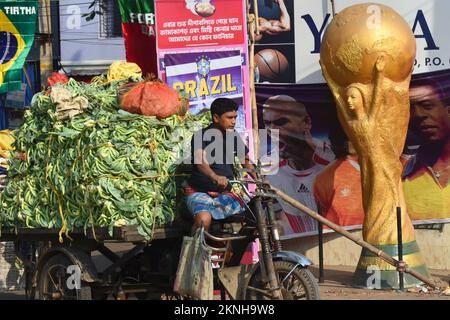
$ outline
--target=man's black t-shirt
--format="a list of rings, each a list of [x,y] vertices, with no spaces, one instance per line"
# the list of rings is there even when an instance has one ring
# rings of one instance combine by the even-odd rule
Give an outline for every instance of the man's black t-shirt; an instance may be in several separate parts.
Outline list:
[[[227,177],[228,181],[234,178],[233,166],[235,157],[238,157],[241,163],[244,163],[244,156],[248,153],[248,149],[237,132],[233,131],[224,133],[210,125],[209,127],[197,131],[192,138],[191,143],[191,159],[194,165],[192,174],[188,182],[195,190],[202,192],[222,192],[231,190],[230,184],[224,189],[219,188],[209,177],[199,171],[197,165],[201,159],[195,159],[194,152],[199,149],[205,150],[207,161],[210,167],[217,175]]]

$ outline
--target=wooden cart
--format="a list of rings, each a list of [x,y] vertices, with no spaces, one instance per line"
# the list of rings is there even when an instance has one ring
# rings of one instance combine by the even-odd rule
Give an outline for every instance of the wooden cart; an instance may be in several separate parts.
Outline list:
[[[104,299],[111,295],[117,299],[122,299],[132,292],[138,299],[159,298],[163,293],[168,297],[172,296],[172,289],[180,252],[183,235],[189,234],[191,222],[179,220],[170,225],[156,227],[151,241],[148,241],[137,232],[137,227],[131,226],[114,228],[111,235],[107,228],[101,228],[85,230],[81,229],[74,230],[69,234],[72,240],[65,238],[63,243],[59,243],[59,229],[20,229],[16,230],[6,229],[2,230],[0,241],[14,241],[17,254],[24,263],[26,294],[29,299],[42,299],[46,300],[67,299],[83,300],[98,299]],[[95,261],[103,260],[103,268]]]

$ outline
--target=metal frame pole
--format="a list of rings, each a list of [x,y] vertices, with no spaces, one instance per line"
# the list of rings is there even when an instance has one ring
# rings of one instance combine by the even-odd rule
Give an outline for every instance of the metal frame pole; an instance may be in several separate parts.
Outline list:
[[[397,207],[397,226],[398,246],[398,255],[399,265],[402,266],[405,264],[403,260],[403,253],[402,232],[402,224],[401,211],[401,207]],[[404,273],[402,269],[403,268],[398,268],[399,276],[399,289],[400,291],[404,291]]]
[[[324,283],[324,264],[323,245],[323,231],[322,224],[319,220],[318,222],[318,229],[319,249],[319,283]]]

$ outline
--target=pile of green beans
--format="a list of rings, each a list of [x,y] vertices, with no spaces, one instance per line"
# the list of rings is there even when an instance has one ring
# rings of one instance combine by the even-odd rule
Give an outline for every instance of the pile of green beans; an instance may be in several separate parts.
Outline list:
[[[106,85],[99,82],[85,84],[71,79],[64,87],[70,90],[74,96],[84,96],[89,100],[89,106],[86,112],[71,119],[61,121],[57,120],[55,106],[43,91],[33,97],[32,106],[25,114],[24,124],[14,132],[16,153],[25,153],[25,159],[14,158],[10,160],[9,181],[4,191],[0,195],[0,227],[60,228],[60,242],[63,234],[67,234],[74,228],[108,227],[111,233],[114,226],[136,225],[140,234],[150,240],[155,226],[170,223],[174,219],[176,211],[176,186],[174,174],[180,161],[190,155],[190,140],[194,132],[210,122],[209,112],[195,116],[189,113],[185,117],[173,116],[160,120],[156,118],[129,113],[120,109],[117,103],[117,89],[124,82],[114,82]]]

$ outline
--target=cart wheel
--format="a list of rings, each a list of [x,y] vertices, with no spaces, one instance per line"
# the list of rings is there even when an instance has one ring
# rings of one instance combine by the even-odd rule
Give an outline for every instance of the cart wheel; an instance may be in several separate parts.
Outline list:
[[[283,300],[320,300],[319,288],[316,279],[309,270],[298,267],[292,272],[291,271],[295,264],[287,261],[274,261],[275,274],[277,275],[282,288]],[[265,295],[258,291],[252,289],[252,288],[261,289],[265,289],[269,287],[262,282],[260,267],[252,276],[250,279],[244,294],[244,298],[248,300],[266,300],[271,299],[266,295]]]
[[[65,255],[57,255],[50,258],[43,267],[40,273],[38,283],[38,296],[40,300],[91,300],[91,289],[88,284],[81,282],[81,288],[77,290],[76,288],[70,290],[67,283],[71,275],[67,273],[67,268],[73,264]]]

